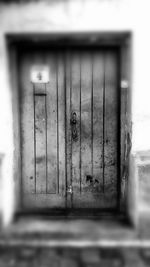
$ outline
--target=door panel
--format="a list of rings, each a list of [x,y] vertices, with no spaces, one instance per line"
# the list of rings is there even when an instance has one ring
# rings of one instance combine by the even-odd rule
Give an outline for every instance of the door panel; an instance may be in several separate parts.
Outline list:
[[[105,117],[104,135],[105,141],[104,139],[105,144],[104,149],[104,175],[105,179],[104,183],[105,183],[104,189],[106,193],[113,197],[111,197],[111,199],[112,203],[116,202],[117,184],[117,164],[118,166],[117,159],[117,129],[118,125],[117,123],[118,101],[118,97],[116,87],[117,89],[117,62],[115,54],[111,52],[107,52],[105,56]]]
[[[45,65],[46,63],[49,67],[50,71],[49,72],[49,77],[50,83],[46,84],[47,98],[47,170],[48,174],[47,187],[47,193],[52,194],[57,194],[59,185],[58,184],[58,170],[57,163],[58,165],[58,160],[57,155],[58,157],[57,144],[57,64],[56,59],[57,61],[57,56],[52,53],[48,53],[47,55]]]
[[[95,181],[95,187],[97,191],[98,192],[102,193],[103,191],[103,139],[103,100],[104,80],[104,55],[101,53],[95,53],[93,56],[93,117],[93,147],[93,177]]]
[[[58,116],[57,121],[58,119],[57,128],[57,145],[58,143],[57,152],[58,156],[57,159],[58,163],[58,167],[59,187],[58,188],[59,192],[57,193],[65,195],[63,196],[66,197],[66,165],[65,136],[65,130],[66,132],[65,125],[65,74],[64,57],[60,52],[58,55],[57,67],[58,69],[58,78],[57,89],[58,87],[57,96],[57,108],[58,106],[57,112]]]
[[[71,156],[72,178],[71,176],[73,191],[77,193],[79,193],[81,188],[80,177],[80,128],[80,54],[78,53],[74,53],[71,58],[71,119],[72,121],[74,116],[73,114],[75,111],[76,115],[76,124],[72,122],[71,126],[72,128],[72,152],[71,150],[72,158]]]
[[[72,206],[72,194],[68,193],[69,186],[72,185],[72,178],[71,180],[72,174],[71,160],[72,154],[72,139],[70,123],[71,115],[70,117],[71,111],[71,70],[71,54],[69,50],[66,54],[65,65],[65,73],[66,79],[65,83],[66,87],[65,95],[66,99],[65,101],[66,119],[65,135],[66,153],[66,188],[67,192],[66,197],[66,204],[67,208],[71,208]]]
[[[21,105],[21,123],[22,177],[23,206],[27,208],[110,208],[116,208],[117,204],[118,154],[117,140],[118,134],[118,76],[117,54],[115,50],[83,50],[71,49],[65,52],[58,50],[51,51],[47,49],[44,51],[27,51],[21,56],[20,75],[22,104]],[[49,70],[49,83],[44,84],[40,83],[33,84],[30,80],[30,74],[32,66],[36,64],[42,64],[48,66]]]
[[[34,95],[35,115],[35,127],[34,125],[35,131],[35,155],[36,159],[35,163],[35,167],[36,187],[36,193],[46,193],[47,175],[47,157],[46,150],[47,152],[46,146],[47,148],[46,133],[46,96],[44,95]]]
[[[72,86],[71,101],[72,112],[76,111],[77,117],[77,130],[78,136],[77,140],[72,139],[72,183],[73,188],[72,203],[72,207],[77,208],[115,208],[117,204],[117,135],[118,131],[117,112],[117,75],[116,54],[112,52],[101,52],[97,51],[91,52],[83,52],[80,56],[80,66],[78,61],[72,70],[72,80],[77,86]],[[75,53],[72,57],[77,59]],[[73,66],[75,60],[71,60]]]
[[[29,68],[31,61],[31,57],[33,59],[30,54],[31,53],[26,53],[26,57],[22,57],[22,63],[20,67],[20,77],[22,90],[21,91],[21,101],[22,99],[21,108],[21,158],[22,164],[21,168],[22,172],[22,179],[21,183],[23,195],[23,199],[25,194],[33,194],[36,192],[35,183],[35,159],[34,155],[35,151],[34,146],[34,107],[33,102],[34,104],[34,99],[33,88],[31,87],[31,83],[29,78],[30,76],[30,68]]]
[[[64,66],[62,56],[58,53],[43,52],[43,53],[33,51],[24,53],[21,60],[21,68],[20,72],[22,89],[21,120],[22,160],[22,182],[23,202],[23,206],[28,209],[33,208],[64,208],[66,204],[65,195],[66,197],[65,150],[65,115],[64,98],[65,94],[64,85]],[[49,70],[50,82],[45,84],[39,83],[32,84],[30,78],[30,72],[34,64],[41,64],[49,66]]]
[[[91,60],[91,56],[88,52],[82,54],[81,65],[81,187],[81,191],[87,193],[91,191],[89,185],[87,181],[89,176],[93,175],[92,174],[92,167],[91,148],[92,143],[91,114],[92,114],[91,109],[92,105],[91,104],[92,81],[92,71]]]

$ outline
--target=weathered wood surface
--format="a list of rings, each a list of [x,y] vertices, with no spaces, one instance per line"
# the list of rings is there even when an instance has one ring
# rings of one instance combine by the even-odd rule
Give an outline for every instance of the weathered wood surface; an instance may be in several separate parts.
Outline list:
[[[118,114],[117,116],[118,108],[118,103],[117,82],[117,69],[116,54],[112,52],[107,52],[105,56],[105,121],[104,125],[105,129],[105,134],[104,141],[105,139],[104,154],[104,178],[105,176],[104,183],[105,183],[104,188],[104,192],[109,193],[107,192],[112,193],[112,192],[116,193],[117,189],[117,180],[118,158],[117,149],[118,139],[117,141],[118,133]]]
[[[25,206],[37,207],[39,204],[39,207],[65,207],[66,178],[65,167],[65,111],[64,100],[65,94],[64,79],[65,75],[64,70],[64,60],[61,54],[51,53],[46,51],[42,53],[34,52],[24,55],[22,59],[21,69],[22,101],[21,117],[22,117],[21,123],[22,141],[22,181],[23,201]],[[38,65],[43,64],[49,65],[49,70],[50,82],[47,84],[32,84],[30,81],[30,73],[31,67],[36,64]]]
[[[101,192],[103,192],[103,100],[104,80],[104,55],[101,53],[96,52],[98,53],[94,53],[93,60],[93,175],[94,183],[96,191]]]
[[[73,188],[73,207],[100,208],[115,208],[117,203],[117,136],[118,132],[117,111],[117,74],[116,55],[113,53],[94,51],[94,53],[87,52],[81,53],[81,71],[80,75],[81,81],[81,85],[78,77],[76,79],[78,88],[80,84],[81,95],[77,91],[73,101],[78,106],[81,101],[81,113],[78,117],[81,115],[81,120],[79,124],[81,123],[81,133],[78,128],[79,138],[82,143],[73,142],[74,151],[80,151],[79,145],[81,145],[81,156],[79,165],[82,169],[76,170],[78,174],[74,176],[77,180],[76,187]],[[79,77],[79,66],[78,69],[74,71],[73,75]],[[81,180],[77,179],[80,171],[81,171]],[[75,160],[78,161],[79,158],[76,154]],[[71,172],[74,174],[74,168]],[[81,192],[80,189],[80,184],[81,186]]]
[[[91,56],[89,52],[85,52],[82,54],[81,63],[81,185],[82,183],[81,188],[82,192],[86,192],[90,191],[90,189],[88,181],[88,177],[92,175],[92,168],[91,147],[91,117],[91,97],[92,77],[92,71]]]
[[[34,167],[35,163],[34,152],[34,107],[33,102],[34,104],[33,91],[33,85],[31,85],[30,78],[30,69],[31,61],[33,61],[33,57],[31,53],[27,53],[22,59],[22,63],[20,67],[20,81],[22,89],[21,92],[21,160],[22,164],[21,168],[22,174],[22,189],[23,193],[35,193],[35,171]]]
[[[61,194],[29,194],[25,194],[23,195],[23,199],[24,207],[27,209],[32,209],[33,211],[33,208],[38,209],[42,209],[42,208],[46,209],[51,208],[51,209],[56,208],[65,208],[66,202],[64,196],[63,198]]]
[[[72,147],[71,132],[70,121],[71,105],[70,107],[71,101],[71,89],[70,91],[71,85],[71,54],[69,50],[66,54],[65,64],[66,78],[66,171],[67,169],[66,176],[66,190],[68,191],[69,186],[72,185],[72,176],[71,165]],[[71,208],[72,206],[72,195],[67,193],[66,196],[66,204],[67,208]]]
[[[81,190],[80,169],[81,152],[80,149],[80,137],[81,139],[80,132],[80,84],[80,56],[79,51],[78,53],[74,53],[72,56],[71,65],[71,91],[71,111],[70,115],[72,120],[73,112],[77,113],[76,114],[76,118],[77,122],[74,126],[71,122],[72,132],[74,128],[75,126],[75,128],[77,132],[77,136],[74,141],[73,136],[72,137],[72,160],[71,165],[72,163],[72,181],[73,191],[75,194]]]
[[[35,133],[34,139],[35,145],[35,159],[36,157],[35,164],[35,170],[36,188],[36,193],[46,193],[47,177],[47,155],[46,150],[47,152],[46,127],[46,97],[42,95],[34,95],[35,122],[34,121]]]
[[[48,170],[47,193],[55,194],[57,191],[58,186],[57,181],[58,170],[57,169],[57,65],[57,61],[56,63],[57,57],[52,53],[48,53],[47,56],[46,64],[48,65],[50,70],[49,73],[50,82],[46,85],[47,91],[47,156],[48,162],[47,166]]]
[[[21,72],[22,92],[22,121],[21,125],[22,135],[22,182],[24,197],[24,202],[28,207],[29,199],[32,201],[32,207],[63,207],[82,208],[115,208],[117,203],[117,195],[118,155],[117,148],[118,126],[118,94],[117,60],[116,53],[112,51],[83,51],[71,50],[66,53],[61,51],[53,52],[46,51],[42,53],[36,52],[25,56],[22,62]],[[41,84],[33,86],[30,82],[29,75],[30,69],[33,63],[40,64],[45,64],[49,66],[49,70],[50,82],[45,85]],[[76,123],[72,124],[72,115],[74,111],[76,114]],[[72,185],[73,194],[67,193],[67,187]],[[77,136],[73,139],[73,129],[76,130]]]
[[[61,197],[65,197],[66,195],[66,170],[65,145],[65,130],[66,132],[65,125],[65,71],[64,56],[62,53],[58,53],[58,58],[57,62],[58,68],[58,89],[57,96],[58,116],[57,133],[58,141],[57,143],[59,144],[57,148],[58,150],[59,155],[58,156],[58,163],[57,167],[59,172],[59,194],[63,196]]]

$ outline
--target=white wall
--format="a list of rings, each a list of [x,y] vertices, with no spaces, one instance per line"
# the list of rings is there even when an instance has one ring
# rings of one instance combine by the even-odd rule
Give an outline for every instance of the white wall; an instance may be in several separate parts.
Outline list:
[[[133,58],[132,83],[130,86],[132,90],[132,110],[133,132],[133,142],[132,153],[142,150],[150,150],[150,62],[150,32],[149,28],[150,22],[150,18],[149,14],[150,6],[149,0],[138,1],[136,0],[75,0],[69,1],[63,0],[61,1],[51,1],[43,1],[35,3],[23,4],[9,4],[7,5],[1,4],[0,9],[0,153],[5,153],[3,168],[3,202],[1,208],[4,214],[4,220],[6,224],[10,220],[13,209],[13,182],[12,172],[13,144],[12,117],[11,106],[11,86],[8,77],[8,70],[6,53],[5,36],[6,33],[42,33],[80,31],[120,31],[131,31],[133,34],[133,43],[132,52]]]

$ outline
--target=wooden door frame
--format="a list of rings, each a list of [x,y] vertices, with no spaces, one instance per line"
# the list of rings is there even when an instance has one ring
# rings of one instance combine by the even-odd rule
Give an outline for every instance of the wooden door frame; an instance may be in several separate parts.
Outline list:
[[[120,114],[119,133],[119,152],[120,156],[119,158],[120,166],[118,184],[118,188],[119,192],[118,197],[118,212],[126,214],[128,213],[127,203],[128,191],[127,186],[129,175],[129,157],[130,147],[131,125],[131,92],[128,85],[131,79],[130,75],[131,71],[131,59],[130,55],[131,51],[131,35],[129,32],[119,33],[112,32],[102,33],[86,33],[60,33],[40,35],[35,34],[29,35],[31,34],[7,34],[6,38],[9,64],[10,68],[12,96],[13,118],[14,146],[15,147],[14,154],[14,161],[15,201],[15,208],[16,212],[21,211],[21,190],[20,192],[21,184],[21,165],[20,136],[20,91],[20,84],[18,74],[18,53],[19,49],[23,49],[23,46],[31,46],[40,45],[40,47],[47,45],[55,45],[59,47],[72,46],[76,46],[99,47],[99,49],[103,47],[114,48],[118,49],[119,57],[119,89],[120,94],[119,105]]]

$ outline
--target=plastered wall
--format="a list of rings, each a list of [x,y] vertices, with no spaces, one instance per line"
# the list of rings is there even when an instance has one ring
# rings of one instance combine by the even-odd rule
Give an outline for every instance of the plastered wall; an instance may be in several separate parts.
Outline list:
[[[150,148],[150,85],[149,81],[150,77],[149,71],[150,53],[150,34],[149,27],[150,23],[149,8],[149,0],[142,1],[130,0],[83,0],[69,1],[63,0],[61,1],[49,1],[33,2],[24,4],[22,3],[0,4],[0,153],[4,154],[1,179],[2,179],[2,197],[1,208],[4,222],[8,223],[12,217],[14,204],[13,191],[13,159],[14,145],[13,141],[12,100],[12,96],[11,85],[9,77],[9,72],[8,59],[6,45],[6,34],[40,33],[65,32],[90,32],[95,31],[100,32],[115,31],[119,32],[130,31],[132,34],[132,74],[131,72],[132,81],[129,85],[130,90],[132,90],[132,120],[133,124],[132,147],[131,153],[135,155],[139,151],[143,151],[147,152]]]

